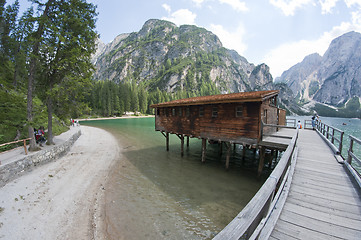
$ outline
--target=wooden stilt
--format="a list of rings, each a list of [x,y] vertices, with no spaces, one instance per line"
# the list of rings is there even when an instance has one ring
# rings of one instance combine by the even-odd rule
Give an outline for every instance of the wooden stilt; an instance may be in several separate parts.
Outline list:
[[[222,156],[223,150],[223,142],[221,141],[219,141],[219,156]]]
[[[169,151],[169,134],[167,131],[166,133],[162,132],[161,133],[166,139],[166,150]]]
[[[231,145],[232,147],[231,143],[226,143],[227,151],[226,159],[226,163],[225,167],[228,171],[229,165],[230,156],[231,150]]]
[[[233,144],[233,151],[236,151],[236,144]]]
[[[259,151],[260,151],[260,156],[258,170],[258,177],[260,177],[262,173],[264,163],[265,153],[265,148],[263,147],[261,147]]]
[[[271,150],[271,154],[268,164],[268,168],[271,169],[272,168],[272,164],[273,160],[274,150]]]
[[[202,141],[202,160],[201,160],[203,164],[205,162],[206,158],[206,139],[203,138]]]
[[[188,135],[187,137],[187,141],[186,145],[187,143],[187,149],[189,146],[189,139],[190,139]]]
[[[180,140],[181,138],[181,157],[185,156],[184,155],[184,135],[181,135]]]
[[[246,145],[243,145],[242,148],[242,161],[246,160],[245,159],[246,151]]]
[[[169,134],[167,131],[166,136],[166,150],[169,151]]]

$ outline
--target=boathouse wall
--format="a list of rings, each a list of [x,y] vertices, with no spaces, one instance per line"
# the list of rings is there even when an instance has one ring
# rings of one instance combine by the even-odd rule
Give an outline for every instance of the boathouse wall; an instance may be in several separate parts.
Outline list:
[[[202,138],[211,140],[232,142],[236,143],[255,144],[260,137],[261,117],[265,121],[272,124],[278,124],[278,107],[270,105],[270,101],[262,102],[227,103],[217,104],[198,105],[165,107],[158,107],[156,111],[156,116],[155,129],[158,131],[167,132],[175,134],[181,134],[186,136]]]

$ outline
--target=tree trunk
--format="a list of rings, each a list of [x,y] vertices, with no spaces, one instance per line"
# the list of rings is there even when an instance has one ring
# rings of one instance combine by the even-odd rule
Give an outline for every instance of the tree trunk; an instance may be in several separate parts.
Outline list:
[[[47,105],[48,115],[48,134],[47,138],[48,136],[47,143],[45,144],[50,145],[54,145],[55,143],[53,141],[52,124],[52,101],[50,96],[48,99]]]
[[[29,151],[35,151],[39,149],[36,145],[33,126],[33,92],[34,88],[33,86],[35,77],[36,69],[37,55],[38,57],[39,51],[40,41],[44,31],[44,21],[39,21],[39,25],[37,30],[35,34],[35,41],[32,50],[32,54],[33,54],[30,60],[29,73],[28,83],[27,104],[27,116],[28,130],[29,138],[31,138],[30,142]],[[46,17],[49,10],[49,8],[51,4],[54,0],[49,0],[47,3],[44,11],[41,18],[45,18]]]

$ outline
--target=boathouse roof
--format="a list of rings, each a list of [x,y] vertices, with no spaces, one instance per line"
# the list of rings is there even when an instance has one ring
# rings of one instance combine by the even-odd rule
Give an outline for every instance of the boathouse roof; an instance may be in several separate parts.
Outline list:
[[[188,98],[171,101],[152,105],[150,107],[154,108],[165,107],[183,106],[196,105],[216,104],[223,103],[247,102],[261,102],[267,99],[278,95],[279,90],[271,90],[267,91],[261,91],[245,92],[226,94],[213,95],[209,96],[204,96]]]

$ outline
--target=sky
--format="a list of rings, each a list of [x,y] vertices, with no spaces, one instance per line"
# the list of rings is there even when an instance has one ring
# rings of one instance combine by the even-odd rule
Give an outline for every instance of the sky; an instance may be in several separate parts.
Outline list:
[[[236,50],[240,55],[245,57],[250,63],[258,64],[265,63],[269,66],[273,77],[278,77],[286,70],[297,63],[302,61],[305,56],[317,52],[322,56],[333,39],[349,31],[361,32],[361,0],[127,0],[87,0],[97,6],[97,31],[102,42],[109,43],[119,34],[139,31],[148,19],[161,19],[170,21],[178,25],[189,24],[205,28],[218,36],[224,47]],[[20,4],[26,0],[20,0]]]

